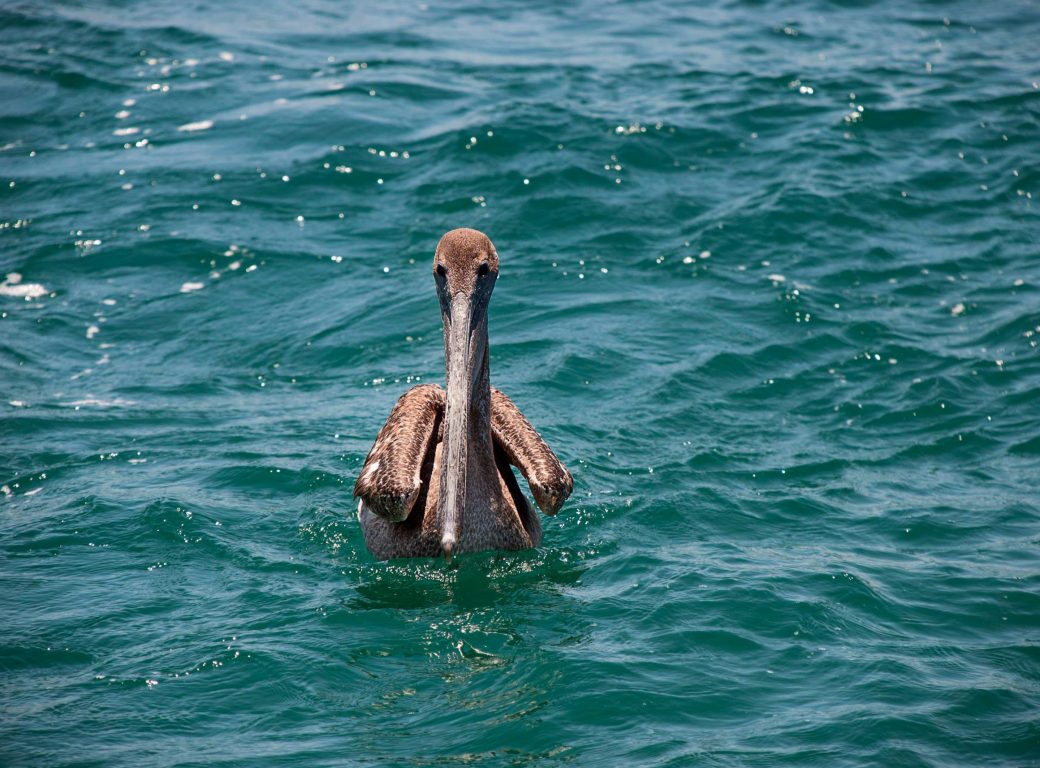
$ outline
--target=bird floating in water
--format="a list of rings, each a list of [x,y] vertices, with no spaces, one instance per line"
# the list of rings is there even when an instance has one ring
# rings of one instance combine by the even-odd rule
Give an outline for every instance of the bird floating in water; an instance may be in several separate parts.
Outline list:
[[[445,234],[436,248],[433,268],[444,328],[446,391],[436,384],[417,385],[400,398],[379,433],[356,482],[353,495],[359,499],[358,514],[367,547],[376,558],[427,557],[490,549],[517,550],[540,545],[542,528],[535,510],[521,491],[510,464],[521,470],[541,511],[554,516],[574,488],[571,475],[509,397],[489,385],[488,305],[499,271],[498,255],[488,236],[473,229],[457,229]]]

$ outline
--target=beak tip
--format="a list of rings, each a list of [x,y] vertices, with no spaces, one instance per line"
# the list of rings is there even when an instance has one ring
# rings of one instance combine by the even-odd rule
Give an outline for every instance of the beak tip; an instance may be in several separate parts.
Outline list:
[[[450,563],[452,560],[456,544],[454,538],[446,535],[442,540],[442,550],[446,561]]]

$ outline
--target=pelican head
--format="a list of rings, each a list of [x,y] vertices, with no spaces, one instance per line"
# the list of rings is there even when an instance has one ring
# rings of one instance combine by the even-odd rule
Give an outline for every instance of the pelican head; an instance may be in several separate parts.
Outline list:
[[[466,506],[467,478],[471,460],[469,451],[472,438],[491,440],[489,436],[470,434],[480,420],[472,417],[474,406],[488,407],[489,400],[487,311],[490,299],[499,271],[498,255],[489,238],[479,231],[462,228],[450,231],[440,240],[435,253],[433,270],[443,318],[447,393],[445,415],[443,465],[438,503],[442,548],[446,557],[450,558],[460,539],[463,513]]]

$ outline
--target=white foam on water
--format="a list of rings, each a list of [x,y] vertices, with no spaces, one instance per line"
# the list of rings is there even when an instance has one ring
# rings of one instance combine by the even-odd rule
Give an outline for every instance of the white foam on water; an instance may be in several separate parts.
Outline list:
[[[211,120],[203,120],[201,121],[193,122],[182,125],[177,128],[178,131],[183,132],[195,132],[204,131],[210,129],[215,123]]]
[[[27,301],[45,296],[50,292],[42,284],[36,283],[22,283],[22,274],[15,272],[7,274],[3,283],[0,283],[0,295],[27,299]]]

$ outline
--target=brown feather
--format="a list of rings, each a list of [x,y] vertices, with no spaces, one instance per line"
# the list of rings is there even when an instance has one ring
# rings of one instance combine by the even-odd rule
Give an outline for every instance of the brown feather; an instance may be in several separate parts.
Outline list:
[[[362,499],[372,512],[389,521],[398,522],[407,518],[421,490],[421,469],[431,442],[435,437],[434,428],[444,407],[445,393],[435,383],[413,387],[400,398],[380,431],[355,484],[354,496]]]
[[[539,434],[511,400],[497,388],[491,388],[492,409],[491,420],[494,440],[503,450],[511,463],[519,469],[526,479],[540,509],[547,514],[554,515],[562,506],[573,490],[573,481],[570,474]]]

